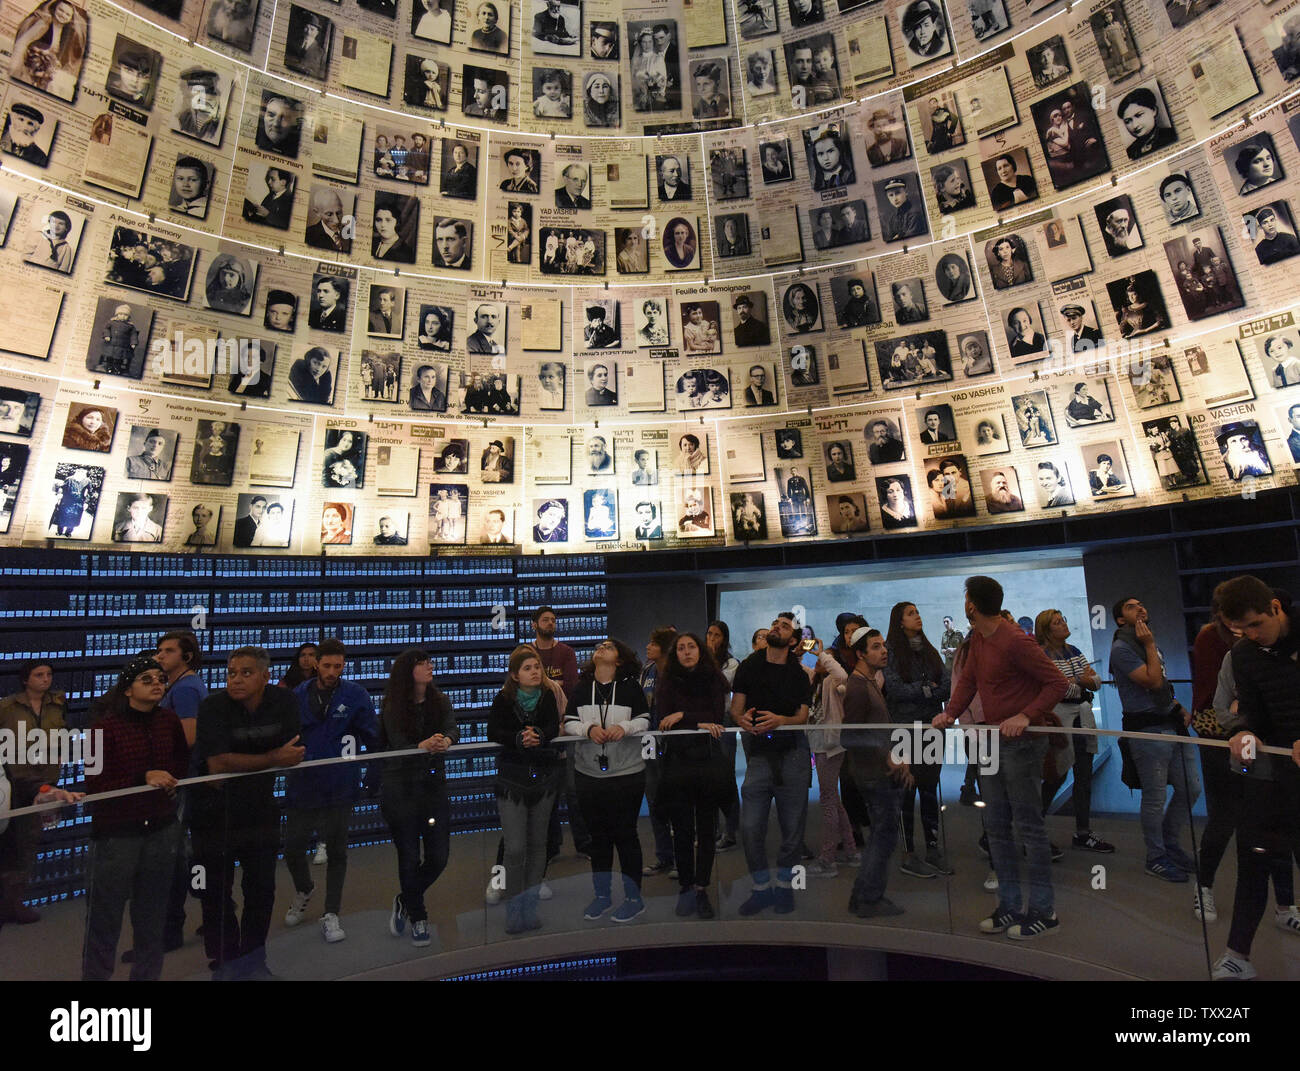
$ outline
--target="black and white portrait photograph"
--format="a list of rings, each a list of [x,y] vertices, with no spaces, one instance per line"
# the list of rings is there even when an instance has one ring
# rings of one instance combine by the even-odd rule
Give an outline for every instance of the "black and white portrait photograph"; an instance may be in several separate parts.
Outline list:
[[[814,35],[785,43],[784,49],[790,86],[792,109],[799,110],[821,108],[841,99],[842,94],[835,39],[833,33],[819,33]]]
[[[587,489],[583,492],[585,537],[590,540],[614,539],[617,535],[617,491],[612,488]]]
[[[570,71],[556,67],[535,66],[532,70],[532,112],[535,118],[567,120],[573,118],[573,77]]]
[[[586,363],[584,371],[587,383],[584,399],[587,407],[610,407],[618,405],[618,396],[617,365],[611,360],[591,360]]]
[[[469,441],[465,439],[454,438],[445,440],[441,447],[434,452],[434,472],[441,474],[462,474],[468,471],[469,463]]]
[[[1265,187],[1282,180],[1286,177],[1276,148],[1270,135],[1263,131],[1225,148],[1222,153],[1225,164],[1240,196],[1248,196]]]
[[[1261,428],[1256,421],[1247,419],[1232,421],[1214,426],[1214,433],[1220,459],[1230,480],[1237,483],[1246,479],[1272,475],[1273,469],[1268,456]]]
[[[271,391],[278,345],[261,339],[249,339],[246,349],[240,356],[240,365],[230,374],[227,384],[228,393],[237,397],[268,398]]]
[[[725,59],[718,60],[707,59],[689,61],[688,72],[691,88],[691,114],[697,122],[730,118],[732,109],[729,70]]]
[[[714,301],[687,301],[679,303],[682,330],[683,352],[689,356],[721,353],[720,314],[719,302]]]
[[[113,49],[110,69],[105,85],[105,90],[110,97],[143,111],[151,111],[154,104],[159,74],[162,64],[162,55],[156,50],[118,33]]]
[[[1063,37],[1058,34],[1025,50],[1025,54],[1035,86],[1040,89],[1048,88],[1071,74],[1072,70]]]
[[[1020,234],[1006,234],[985,242],[984,252],[994,290],[1003,290],[1031,282],[1033,278],[1028,248]]]
[[[643,274],[649,271],[648,248],[640,227],[615,227],[614,238],[617,254],[615,259],[616,269],[619,274]]]
[[[72,273],[88,217],[74,209],[67,207],[54,207],[46,202],[38,205],[27,236],[24,262],[68,275]]]
[[[468,508],[469,496],[468,484],[460,483],[438,483],[430,485],[430,502],[428,522],[428,539],[431,544],[442,545],[461,545],[465,542],[467,523],[466,512]]]
[[[744,213],[733,213],[714,217],[714,255],[719,258],[732,258],[749,255],[750,251],[749,216]]]
[[[768,531],[764,495],[760,492],[745,491],[747,492],[730,492],[729,497],[734,538],[743,542],[768,539]]]
[[[274,90],[263,90],[254,143],[257,148],[291,159],[297,159],[300,145],[302,118],[302,104],[296,99]]]
[[[618,300],[614,298],[588,298],[581,303],[580,310],[581,320],[576,326],[581,334],[584,349],[590,350],[618,349],[622,347],[622,339]]]
[[[936,265],[934,275],[936,284],[946,304],[955,304],[974,299],[978,296],[969,262],[964,254],[945,253]]]
[[[485,414],[515,416],[519,414],[520,377],[500,371],[487,373],[473,372],[460,375],[464,390],[461,405],[462,413],[478,415]]]
[[[179,433],[175,430],[148,426],[132,426],[129,434],[125,472],[126,478],[137,480],[171,481],[179,438]]]
[[[589,72],[582,78],[582,117],[587,127],[593,129],[618,128],[621,124],[621,100],[619,75],[614,71],[597,70]]]
[[[882,526],[886,531],[917,527],[918,521],[913,496],[910,476],[903,474],[892,476],[875,476],[876,493],[880,508]]]
[[[881,220],[881,239],[886,242],[897,242],[928,233],[928,225],[916,176],[912,174],[902,174],[873,183],[878,212]]]
[[[678,491],[676,506],[678,512],[677,531],[678,538],[695,538],[712,536],[714,532],[712,489],[707,485],[694,485],[684,482]]]
[[[1284,81],[1290,83],[1300,76],[1300,20],[1295,12],[1287,12],[1273,19],[1264,27],[1264,39],[1276,63],[1278,70]]]
[[[1177,237],[1164,243],[1164,248],[1179,296],[1189,320],[1195,321],[1243,307],[1244,298],[1221,234],[1216,226],[1195,230],[1186,230]]]
[[[1008,28],[1010,24],[1003,0],[970,0],[969,6],[973,32],[977,42],[989,39]]]
[[[581,0],[530,0],[524,9],[525,17],[531,15],[531,49],[536,54],[560,55],[576,57],[582,55],[582,15]]]
[[[1007,465],[1001,467],[982,470],[980,476],[983,492],[985,509],[990,515],[1023,512],[1025,507],[1020,492],[1018,475],[1014,466]]]
[[[495,69],[466,65],[462,69],[462,114],[468,118],[480,118],[503,123],[508,119],[509,93],[509,77],[506,72]],[[484,2],[483,7],[494,6]],[[426,71],[426,89],[428,82],[428,75]]]
[[[11,103],[5,115],[3,129],[0,133],[0,151],[35,166],[47,168],[58,123],[52,116],[48,117],[36,103],[15,99]]]
[[[1022,447],[1031,448],[1054,445],[1058,442],[1058,435],[1054,424],[1050,402],[1046,390],[1034,390],[1011,396],[1011,400]]]
[[[742,147],[709,149],[709,176],[712,183],[713,199],[719,201],[747,198],[750,194],[749,171],[746,152]]]
[[[430,304],[420,304],[417,326],[417,344],[419,349],[445,353],[450,351],[455,318],[455,309],[445,306]]]
[[[1038,503],[1041,509],[1057,509],[1076,505],[1069,477],[1069,471],[1063,460],[1045,460],[1037,461],[1032,471],[1038,497]]]
[[[816,192],[838,189],[853,185],[857,180],[847,126],[839,121],[806,129],[802,133],[811,188]]]
[[[946,56],[953,52],[943,5],[936,0],[911,0],[909,2],[896,5],[894,11],[906,45],[906,57],[909,68],[914,68]]]
[[[963,374],[968,377],[976,377],[992,373],[994,369],[987,331],[975,331],[957,335],[955,342],[955,349],[961,360]]]
[[[237,548],[261,547],[284,548],[289,546],[291,537],[294,506],[294,499],[288,496],[274,493],[245,494],[238,495],[232,544]]]
[[[746,370],[746,384],[741,392],[741,403],[747,408],[769,407],[776,404],[776,387],[779,377],[774,366],[760,364],[753,364]]]
[[[473,16],[468,21],[474,28],[470,34],[469,47],[474,50],[492,53],[504,56],[509,54],[509,42],[511,11],[511,4],[498,5],[490,0],[480,0],[476,7],[472,5],[474,0],[468,0],[466,13]]]
[[[1185,173],[1174,172],[1162,179],[1157,188],[1167,221],[1171,226],[1192,220],[1200,216],[1201,212],[1191,180]]]
[[[1158,82],[1151,80],[1126,92],[1116,101],[1115,112],[1125,149],[1130,160],[1137,160],[1176,143],[1177,136],[1165,104]]]
[[[403,287],[373,284],[369,285],[367,334],[373,337],[393,338],[398,339],[403,338],[406,300],[406,291]]]
[[[1098,226],[1101,231],[1107,255],[1117,257],[1129,252],[1143,248],[1144,243],[1131,197],[1125,193],[1103,201],[1093,207]]]
[[[332,47],[334,29],[332,20],[295,4],[290,4],[283,61],[286,68],[297,74],[324,81],[327,75]]]
[[[975,451],[981,455],[1007,453],[1010,449],[1007,438],[1004,418],[999,412],[977,420],[974,427]]]
[[[975,516],[976,509],[970,483],[968,464],[966,457],[958,452],[925,459],[925,496],[935,520]]]
[[[297,173],[288,167],[250,161],[244,192],[242,215],[246,221],[286,231],[290,226],[297,184]]]
[[[1295,225],[1289,204],[1285,201],[1276,201],[1242,215],[1246,235],[1260,264],[1267,266],[1295,256],[1300,250],[1300,242],[1297,238]]]
[[[103,297],[98,299],[89,341],[86,365],[88,371],[129,377],[135,379],[142,378],[155,313],[146,306]]]
[[[441,138],[440,192],[442,196],[468,200],[476,200],[478,187],[478,145],[457,139]]]
[[[400,130],[390,126],[384,126],[373,131],[373,148],[370,155],[374,175],[378,178],[423,185],[429,183],[430,165],[430,144],[428,136],[424,132]]]
[[[1033,123],[1048,165],[1049,175],[1056,190],[1064,190],[1110,170],[1110,163],[1092,101],[1091,91],[1087,83],[1080,82],[1030,105]]]
[[[791,346],[787,354],[787,367],[791,388],[814,387],[820,383],[820,376],[816,346],[800,344]]]
[[[732,299],[732,336],[737,347],[765,346],[770,344],[771,334],[768,311],[768,295],[764,290],[741,292]]]
[[[775,466],[773,471],[778,491],[779,516],[782,535],[788,537],[816,535],[817,531],[811,470],[804,465]]]
[[[619,23],[602,20],[591,20],[588,31],[589,47],[589,55],[592,59],[617,61],[619,57]]]
[[[877,299],[874,274],[865,272],[860,275],[850,276],[835,276],[830,279],[830,286],[837,326],[844,328],[864,327],[881,322],[880,308]]]
[[[906,125],[900,114],[885,107],[877,107],[868,119],[867,158],[869,165],[874,168],[885,166],[910,157],[911,151]]]
[[[802,282],[792,282],[786,286],[781,298],[782,317],[791,333],[800,334],[822,331],[823,327],[820,301],[814,284]]]
[[[566,386],[567,370],[564,363],[556,361],[545,361],[538,366],[538,409],[544,411],[560,411],[566,409]]]
[[[414,0],[411,6],[411,24],[410,29],[412,36],[438,44],[447,45],[451,44],[453,27],[454,0]]]
[[[826,467],[827,480],[832,483],[851,482],[857,479],[856,469],[851,443],[846,439],[839,439],[824,444],[823,451]]]
[[[372,222],[371,255],[374,260],[412,264],[416,261],[419,221],[419,198],[380,190],[375,192]]]
[[[291,363],[288,375],[289,396],[291,400],[318,405],[333,405],[334,389],[338,379],[339,353],[320,346],[312,346]]]
[[[949,215],[975,206],[977,202],[974,190],[971,184],[969,171],[965,160],[958,158],[946,163],[930,168],[930,174],[936,200],[936,205],[940,214]]]
[[[206,274],[204,297],[206,307],[222,312],[246,316],[251,313],[259,267],[258,262],[230,253],[221,253],[212,259]]]
[[[804,458],[801,428],[788,427],[776,430],[773,434],[777,460],[796,460]]]
[[[309,311],[309,326],[315,329],[336,332],[344,332],[346,328],[348,302],[351,284],[348,278],[327,274],[315,274],[313,277]]]
[[[739,0],[735,12],[741,39],[748,40],[773,33],[778,30],[778,22],[775,10],[776,0]]]
[[[384,510],[375,522],[371,542],[377,546],[405,546],[409,543],[410,510]]]
[[[837,493],[824,496],[832,533],[840,535],[847,535],[870,531],[865,494],[859,493]]]
[[[771,48],[752,48],[746,52],[744,59],[745,88],[750,96],[760,97],[775,94],[778,89],[775,54]]]
[[[534,499],[532,505],[535,522],[532,527],[532,539],[534,543],[568,543],[568,501],[563,498],[548,498],[546,499]]]
[[[1294,328],[1270,333],[1256,339],[1256,343],[1260,366],[1266,380],[1276,391],[1300,384],[1300,336]]]
[[[191,155],[183,154],[176,157],[168,195],[168,206],[170,210],[195,219],[206,219],[215,175],[215,164]]]
[[[1068,400],[1065,406],[1064,413],[1067,425],[1072,428],[1111,422],[1115,419],[1109,395],[1107,381],[1101,377],[1089,380],[1077,380],[1068,385]]]
[[[866,442],[869,461],[874,465],[886,464],[906,460],[906,450],[898,422],[890,416],[877,415],[868,418],[863,429],[864,438]]]
[[[949,404],[937,403],[918,407],[915,411],[915,418],[917,422],[919,442],[923,445],[933,445],[957,441],[956,424],[952,408]]]
[[[1121,336],[1126,339],[1145,335],[1169,328],[1170,321],[1158,278],[1154,272],[1147,270],[1106,283],[1106,288]]]
[[[679,111],[682,106],[682,69],[677,20],[665,19],[660,21],[645,21],[631,20],[626,23],[632,86],[633,109],[638,112]]]
[[[763,183],[769,185],[784,183],[792,180],[794,176],[790,155],[789,140],[781,139],[769,141],[761,141],[758,146],[758,155]]]
[[[103,453],[110,451],[119,415],[118,410],[109,406],[72,402],[69,406],[61,444],[67,448]]]
[[[307,203],[306,224],[304,234],[305,242],[309,247],[350,255],[355,231],[356,193],[326,185],[313,185]]]
[[[1117,83],[1137,72],[1142,67],[1142,61],[1121,0],[1115,0],[1088,17],[1088,21],[1108,76],[1112,82]]]
[[[401,368],[402,362],[401,354],[397,352],[362,350],[360,359],[356,364],[356,374],[361,400],[391,403],[397,403],[400,399]],[[411,389],[415,391],[417,387],[423,388],[425,380],[417,370]],[[429,400],[442,403],[436,412],[445,407],[445,395]],[[422,408],[412,401],[411,409]]]
[[[183,302],[188,300],[196,255],[194,247],[128,228],[119,226],[114,228],[109,248],[106,281]]]
[[[197,421],[190,474],[190,483],[217,486],[228,486],[232,485],[240,432],[240,424],[225,421],[201,419]]]
[[[809,209],[809,220],[813,230],[814,246],[819,249],[836,248],[868,242],[871,237],[866,204],[863,200],[857,199],[826,206]]]
[[[642,299],[632,299],[632,305],[637,348],[666,347],[670,342],[670,333],[667,304],[667,299],[660,297],[649,297]]]
[[[321,486],[328,488],[364,488],[368,435],[348,429],[328,427],[325,431],[321,468]]]
[[[32,436],[42,399],[39,393],[18,388],[0,386],[0,434],[27,437]]]
[[[1008,348],[1014,364],[1037,359],[1047,354],[1046,334],[1037,302],[1030,301],[1004,310],[1000,314],[1003,322]]]
[[[663,203],[694,200],[694,196],[691,184],[690,157],[683,155],[656,155],[655,160],[655,173],[657,177],[656,191],[658,200]]]
[[[447,408],[447,392],[450,375],[447,363],[420,363],[415,367],[407,393],[408,408],[414,412],[445,412]],[[400,366],[400,354],[382,355],[385,363],[377,365],[372,379],[384,382],[395,364]],[[397,400],[393,398],[381,397],[375,400]],[[368,389],[375,390],[372,384]],[[394,372],[393,379],[398,378]],[[385,392],[387,387],[381,387]]]
[[[724,409],[732,407],[730,384],[725,372],[715,369],[690,369],[680,374],[675,381],[676,406],[679,411],[691,411],[703,409]]]
[[[82,64],[88,50],[89,20],[85,7],[67,0],[42,0],[18,22],[10,55],[9,74],[14,81],[34,87],[57,98],[70,102],[75,98]]]
[[[1134,393],[1135,405],[1141,410],[1181,401],[1181,391],[1171,357],[1166,353],[1145,354],[1127,370],[1127,377]]]
[[[207,8],[206,32],[209,37],[245,52],[251,51],[259,5],[258,0],[214,0]]]
[[[478,464],[480,482],[492,484],[513,484],[515,457],[515,439],[510,436],[502,436],[489,440],[479,453]]]
[[[1015,147],[982,162],[981,166],[985,183],[993,209],[997,212],[1011,211],[1038,198],[1039,192],[1037,183],[1033,176],[1027,151],[1022,147]]]
[[[1142,421],[1145,444],[1150,452],[1162,489],[1170,491],[1192,486],[1201,486],[1210,482],[1204,469],[1195,433],[1178,414]]]
[[[53,506],[46,534],[54,537],[83,540],[90,538],[103,490],[105,468],[85,465],[74,462],[58,462],[55,467],[51,491]]]
[[[894,319],[899,324],[911,324],[925,321],[930,318],[928,305],[925,295],[923,281],[919,278],[910,278],[893,283],[890,288]]]
[[[540,270],[543,274],[593,276],[605,274],[605,232],[601,230],[571,227],[555,227],[541,226],[539,230]]]
[[[947,381],[953,378],[947,338],[945,331],[927,331],[873,342],[882,385],[888,390],[906,388],[928,383]]]

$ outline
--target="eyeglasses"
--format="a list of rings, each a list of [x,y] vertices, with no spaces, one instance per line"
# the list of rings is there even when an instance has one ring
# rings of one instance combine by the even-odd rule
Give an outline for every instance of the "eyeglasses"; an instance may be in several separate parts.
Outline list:
[[[160,674],[147,673],[141,675],[136,678],[136,683],[142,683],[146,685],[167,685],[167,678]]]

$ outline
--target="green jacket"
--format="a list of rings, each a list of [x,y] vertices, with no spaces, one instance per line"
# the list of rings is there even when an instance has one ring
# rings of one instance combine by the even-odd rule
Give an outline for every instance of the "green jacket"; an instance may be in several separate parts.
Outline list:
[[[0,729],[12,734],[12,740],[25,740],[30,730],[60,730],[66,728],[66,704],[62,693],[51,690],[47,693],[40,716],[35,713],[29,703],[25,692],[21,691],[0,700]],[[34,783],[36,788],[45,783],[57,784],[62,767],[57,763],[35,764],[14,763],[6,766],[7,774],[16,786],[20,783]]]

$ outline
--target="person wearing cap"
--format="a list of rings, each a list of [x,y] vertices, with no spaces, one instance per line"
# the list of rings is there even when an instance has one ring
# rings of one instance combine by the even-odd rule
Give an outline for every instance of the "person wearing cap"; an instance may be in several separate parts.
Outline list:
[[[906,158],[909,154],[906,139],[894,135],[899,128],[891,112],[878,108],[869,119],[868,126],[874,139],[867,149],[868,162],[875,168]]]
[[[118,53],[105,85],[106,92],[113,97],[149,111],[153,107],[155,64],[152,50],[128,42]]]
[[[264,324],[267,328],[278,331],[291,332],[296,329],[297,298],[287,290],[275,289],[268,292],[264,320]]]
[[[156,981],[161,973],[164,951],[163,934],[179,840],[175,795],[179,779],[186,777],[190,751],[180,719],[171,709],[160,707],[169,679],[150,651],[135,656],[120,673],[107,715],[96,723],[101,759],[98,773],[87,772],[86,789],[91,795],[147,785],[155,791],[95,802],[92,808],[92,852],[82,970],[82,981],[108,980],[114,972],[125,904],[130,900],[134,953],[130,976],[131,981]]]
[[[1084,323],[1085,309],[1079,304],[1068,304],[1060,310],[1068,325],[1067,340],[1072,353],[1088,352],[1103,345],[1101,331]]]
[[[1248,476],[1255,477],[1272,474],[1272,469],[1267,458],[1252,441],[1251,434],[1245,424],[1234,422],[1223,428],[1215,437],[1230,479],[1239,481]]]
[[[216,978],[271,977],[265,961],[265,944],[273,912],[280,822],[279,807],[274,795],[275,771],[301,763],[306,749],[300,743],[300,710],[292,692],[269,686],[270,655],[260,647],[242,647],[229,654],[225,689],[211,693],[199,707],[195,749],[201,774],[265,773],[193,786],[190,799],[195,864],[203,867],[207,883],[202,893],[205,949]],[[237,916],[231,895],[237,864],[241,875],[243,898],[242,919]]]
[[[1300,243],[1293,234],[1281,231],[1279,227],[1280,220],[1275,209],[1269,205],[1255,212],[1253,218],[1262,237],[1255,242],[1254,249],[1261,265],[1269,265],[1300,253]],[[1248,225],[1252,217],[1247,216],[1248,232],[1253,232],[1257,229]],[[19,106],[15,105],[13,110],[16,111]]]
[[[45,167],[49,164],[48,154],[33,140],[45,121],[44,114],[33,106],[20,101],[11,105],[0,140],[0,150],[36,166]]]
[[[924,59],[945,55],[949,50],[945,21],[941,6],[933,0],[917,0],[906,9],[903,19],[903,33],[913,54]]]
[[[512,478],[512,466],[510,458],[506,454],[504,445],[501,440],[497,439],[490,442],[483,452],[480,465],[481,481],[485,483],[510,483]]]
[[[284,62],[288,69],[315,78],[324,78],[328,64],[328,56],[321,43],[324,28],[322,19],[315,15],[308,13],[299,27],[301,38],[295,47],[286,47]]]
[[[901,177],[885,182],[884,193],[890,207],[887,212],[882,212],[882,236],[886,242],[899,241],[925,233],[926,225],[924,215],[912,206],[907,183]]]
[[[753,315],[753,300],[748,294],[740,294],[733,300],[733,309],[735,316],[733,332],[736,346],[749,346],[768,345],[770,341],[770,329],[768,324]]]
[[[199,140],[215,143],[220,139],[222,120],[222,105],[219,91],[220,79],[216,71],[195,67],[188,69],[181,74],[182,94],[186,106],[176,115],[176,129],[182,133]]]

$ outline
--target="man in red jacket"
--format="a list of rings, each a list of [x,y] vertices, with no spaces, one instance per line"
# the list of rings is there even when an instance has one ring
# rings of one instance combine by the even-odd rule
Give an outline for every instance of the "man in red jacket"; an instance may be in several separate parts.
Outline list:
[[[968,655],[961,675],[954,682],[947,708],[932,721],[935,728],[948,728],[964,713],[978,693],[985,722],[999,727],[996,769],[980,771],[980,791],[986,805],[984,817],[992,861],[999,880],[999,904],[990,917],[979,923],[982,933],[1006,933],[1012,940],[1030,940],[1055,931],[1059,925],[1054,912],[1050,849],[1041,810],[1041,772],[1049,741],[1047,734],[1024,732],[1031,725],[1040,725],[1066,693],[1069,683],[1030,635],[1001,617],[1003,587],[991,577],[973,576],[966,579],[965,613],[973,628]],[[1013,817],[1028,858],[1029,895],[1026,911],[1021,910],[1020,853],[1012,834]]]

